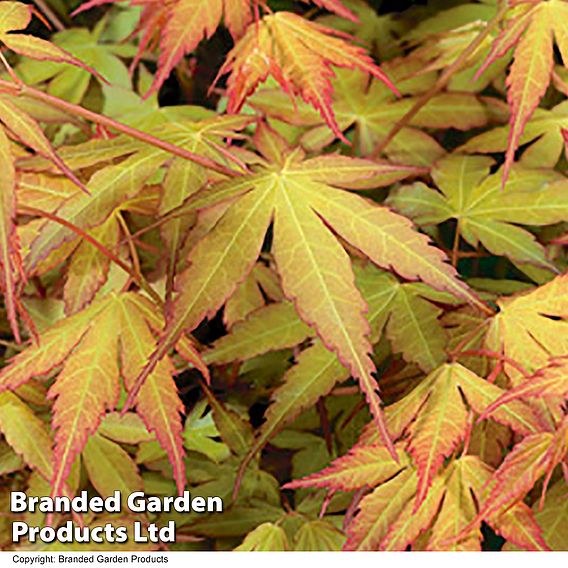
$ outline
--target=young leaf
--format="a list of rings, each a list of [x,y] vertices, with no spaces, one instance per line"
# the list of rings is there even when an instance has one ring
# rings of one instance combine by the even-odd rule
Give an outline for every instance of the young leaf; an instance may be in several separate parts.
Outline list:
[[[525,126],[543,97],[549,85],[553,68],[553,49],[555,40],[565,64],[568,62],[568,51],[566,23],[568,16],[568,4],[563,0],[553,0],[549,2],[515,2],[511,9],[516,11],[514,17],[508,19],[503,30],[496,38],[486,61],[479,71],[478,76],[488,66],[515,46],[514,59],[507,78],[507,97],[510,109],[510,128],[507,151],[503,173],[503,186],[506,182]]]
[[[111,260],[92,244],[83,240],[74,253],[68,268],[67,277],[64,289],[65,311],[69,314],[77,313],[92,301],[96,293],[106,281],[109,273]],[[91,236],[109,250],[114,251],[119,244],[120,234],[119,222],[114,214],[102,224],[90,232]]]
[[[342,548],[345,538],[341,532],[329,522],[321,520],[316,520],[303,524],[294,537],[293,547],[295,551],[338,551]]]
[[[229,334],[217,340],[209,350],[203,353],[204,360],[209,364],[223,364],[235,361],[243,361],[273,350],[278,350],[296,346],[312,334],[311,330],[303,321],[299,319],[292,303],[288,302],[282,302],[274,304],[270,304],[254,312],[245,320],[236,324]]]
[[[559,399],[561,402],[568,397],[568,358],[559,358],[551,361],[550,364],[536,372],[535,375],[528,379],[509,391],[505,393],[491,404],[486,410],[484,414],[486,416],[490,415],[502,405],[518,399],[545,398]]]
[[[141,418],[136,413],[129,413],[122,415],[115,412],[107,414],[101,423],[98,432],[101,435],[120,444],[137,445],[143,442],[153,441],[154,437],[146,428]]]
[[[222,18],[234,39],[240,38],[252,19],[250,0],[176,0],[172,2],[164,3],[159,0],[131,0],[131,5],[141,5],[143,9],[139,31],[141,38],[136,62],[140,58],[155,36],[160,34],[160,54],[158,71],[148,95],[160,88],[183,56],[194,51],[202,39],[208,39],[216,32]],[[313,0],[313,3],[333,11],[344,17],[355,19],[354,15],[337,0]],[[90,0],[74,12],[77,14],[93,7],[124,0]]]
[[[47,93],[75,104],[81,104],[88,95],[92,77],[89,69],[96,68],[98,72],[95,76],[105,92],[110,88],[108,82],[116,88],[131,88],[131,79],[126,65],[120,57],[132,57],[136,52],[136,48],[130,45],[114,43],[104,37],[108,30],[108,20],[102,18],[93,30],[82,28],[70,28],[53,34],[51,38],[55,45],[76,57],[84,66],[62,64],[58,62],[48,62],[30,59],[21,59],[15,69],[16,73],[28,85],[40,86],[47,82]]]
[[[410,502],[416,491],[416,473],[411,469],[405,469],[398,475],[378,487],[361,501],[358,514],[348,528],[348,539],[344,549],[361,551],[378,550],[381,543],[402,509]]]
[[[467,426],[468,413],[456,384],[456,376],[464,369],[457,366],[446,365],[434,374],[433,381],[430,394],[416,421],[412,425],[410,429],[411,440],[408,447],[408,451],[413,457],[418,470],[419,480],[417,492],[417,507],[424,501],[429,493],[430,485],[444,458],[448,457],[465,435]]]
[[[471,478],[476,479],[466,470],[471,469],[479,469],[483,471],[488,468],[479,460],[471,456],[463,456],[453,463],[452,471],[446,483],[446,491],[441,509],[436,520],[433,525],[428,543],[428,549],[438,551],[449,550],[470,551],[474,550],[481,551],[481,535],[480,531],[470,535],[466,540],[457,540],[460,533],[477,513],[475,496],[480,490],[480,486],[472,486]]]
[[[1,392],[0,397],[0,430],[8,443],[18,455],[22,457],[27,465],[41,474],[45,480],[51,480],[53,473],[52,439],[45,424],[39,419],[31,409],[14,394],[9,392]]]
[[[79,344],[84,335],[89,328],[92,320],[105,308],[108,302],[103,301],[94,304],[85,310],[71,317],[61,320],[41,334],[38,342],[33,344],[13,358],[10,362],[0,373],[0,392],[17,389],[33,378],[45,376],[53,372],[58,366],[62,364],[75,347]]]
[[[528,168],[554,168],[563,154],[565,144],[562,134],[562,130],[568,128],[568,103],[564,101],[550,109],[538,108],[527,123],[519,140],[519,146],[528,146],[523,152],[519,160],[520,164]],[[510,130],[510,125],[497,127],[473,137],[460,147],[461,151],[469,153],[496,153],[506,151],[508,138]]]
[[[536,502],[533,507],[534,517],[539,526],[542,527],[543,537],[550,550],[564,550],[568,541],[568,536],[566,520],[568,519],[568,489],[564,481],[560,480],[551,487],[547,494],[545,503]],[[505,550],[517,549],[508,543],[505,545]]]
[[[378,446],[354,446],[348,454],[337,459],[327,468],[317,473],[298,480],[287,483],[283,488],[294,489],[309,487],[325,488],[334,491],[352,491],[367,485],[373,487],[385,482],[403,470],[409,464],[408,459],[403,452],[398,452],[399,459],[398,463],[394,462],[385,447]]]
[[[428,544],[428,550],[481,550],[481,531],[477,529],[468,532],[466,537],[462,536],[463,531],[476,516],[479,502],[484,500],[493,472],[479,457],[470,455],[461,457],[452,464],[450,476],[446,483],[446,492],[440,512],[432,528],[432,535]],[[523,548],[529,550],[548,550],[542,538],[542,531],[533,519],[529,508],[520,502],[504,514],[488,518],[487,522],[496,532],[509,540],[516,542]]]
[[[116,307],[112,305],[101,312],[91,324],[78,346],[67,360],[55,383],[49,391],[49,397],[55,399],[53,410],[53,425],[55,432],[55,467],[51,484],[53,496],[60,495],[75,458],[83,449],[89,436],[95,433],[103,414],[116,406],[120,392],[118,361],[118,339],[116,333],[119,323]]]
[[[25,146],[30,148],[40,155],[49,160],[63,173],[81,189],[88,193],[83,184],[57,153],[37,122],[27,114],[6,98],[0,98],[0,120],[7,128],[14,138]]]
[[[231,297],[227,302],[224,309],[223,318],[227,327],[231,328],[236,322],[244,320],[250,313],[265,305],[265,298],[278,302],[284,298],[276,273],[261,263],[257,263],[249,275],[245,280],[235,291]]]
[[[528,436],[513,448],[494,475],[495,481],[485,502],[474,521],[479,521],[490,517],[496,514],[501,514],[524,497],[540,477],[546,474],[549,479],[553,469],[564,459],[568,443],[567,435],[565,426],[555,434],[544,432]]]
[[[499,301],[500,312],[492,321],[486,337],[486,344],[488,349],[502,354],[522,367],[528,373],[534,373],[548,364],[551,357],[563,357],[568,351],[568,337],[565,333],[566,319],[568,315],[568,274],[557,277],[545,285],[509,298],[505,298]],[[518,370],[506,363],[504,369],[516,387],[523,376]]]
[[[167,454],[171,464],[178,491],[181,495],[186,482],[183,458],[181,414],[184,408],[177,393],[177,388],[173,379],[173,366],[167,357],[159,363],[139,390],[134,401],[137,411],[149,431],[154,433],[160,444]],[[127,392],[132,392],[134,381],[155,347],[155,341],[149,325],[145,320],[135,296],[129,295],[121,304],[122,333],[120,337],[122,372]]]
[[[395,88],[383,71],[377,67],[363,49],[347,43],[337,31],[309,21],[289,12],[279,12],[266,16],[260,21],[250,26],[243,38],[239,40],[228,56],[219,74],[231,73],[227,82],[228,112],[239,112],[247,97],[255,91],[258,85],[272,75],[285,92],[299,96],[317,110],[331,129],[340,139],[345,140],[334,114],[331,101],[333,72],[331,66],[343,67],[360,70],[379,79],[396,92]]]
[[[116,490],[120,491],[124,502],[127,496],[136,491],[141,491],[143,487],[143,482],[135,463],[128,453],[117,444],[99,435],[95,434],[89,438],[83,453],[83,461],[91,482],[101,496],[106,497],[113,495]]]
[[[107,140],[94,139],[83,144],[63,148],[60,153],[65,157],[67,163],[76,170],[85,170],[89,175],[98,166],[87,183],[90,196],[78,194],[63,202],[57,212],[58,217],[83,230],[99,228],[109,218],[120,210],[137,209],[137,200],[145,185],[172,157],[168,153],[122,136]],[[186,120],[166,123],[153,132],[171,143],[213,157],[225,163],[232,162],[231,154],[222,148],[222,138],[237,136],[237,132],[251,121],[248,117],[229,117],[194,122]],[[203,167],[177,157],[171,164],[164,182],[164,191],[161,198],[160,211],[165,214],[182,203],[185,198],[199,189],[209,178]],[[39,266],[56,250],[77,236],[69,227],[49,221],[44,223],[32,242],[25,263],[28,273],[35,274]],[[167,258],[168,272],[173,273],[178,259],[178,250],[183,240],[187,220],[176,218],[162,225],[162,235],[169,249]],[[34,171],[44,171],[50,168],[49,162],[32,159],[21,164],[24,169]],[[53,256],[49,268],[63,260]],[[45,190],[51,189],[50,183]]]

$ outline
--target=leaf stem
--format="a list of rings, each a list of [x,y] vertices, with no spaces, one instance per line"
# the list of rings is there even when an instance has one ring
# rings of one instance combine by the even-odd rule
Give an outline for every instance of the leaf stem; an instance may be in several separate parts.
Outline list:
[[[377,158],[400,132],[418,113],[433,97],[445,88],[451,79],[467,62],[469,58],[482,44],[494,29],[498,26],[508,9],[508,1],[502,1],[499,9],[495,16],[489,21],[485,27],[461,53],[459,57],[455,59],[453,63],[446,68],[432,87],[421,96],[409,110],[394,126],[383,141],[377,145],[370,157]]]
[[[1,50],[0,51],[0,62],[2,63],[11,79],[12,79],[17,86],[22,87],[23,85],[22,81],[20,80],[7,60]]]
[[[29,86],[15,83],[0,79],[0,90],[7,90],[17,96],[25,96],[41,101],[75,116],[80,116],[87,120],[117,131],[140,141],[156,147],[208,169],[230,177],[237,177],[243,174],[219,163],[207,157],[199,155],[166,141],[162,140],[142,131],[119,122],[113,119],[89,110]]]
[[[456,268],[459,260],[459,256],[460,250],[459,251],[460,237],[460,225],[458,220],[456,228],[453,245],[452,252],[452,258],[451,262],[453,267]]]

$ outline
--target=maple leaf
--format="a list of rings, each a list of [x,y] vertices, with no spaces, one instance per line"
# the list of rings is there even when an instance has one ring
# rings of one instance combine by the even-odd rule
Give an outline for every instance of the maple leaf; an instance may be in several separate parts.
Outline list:
[[[507,79],[507,97],[510,108],[510,129],[503,173],[503,185],[506,182],[525,126],[542,99],[550,83],[554,60],[553,49],[555,40],[565,65],[568,65],[568,51],[566,22],[568,17],[568,4],[565,0],[531,1],[525,2],[515,2],[510,6],[511,17],[506,20],[503,30],[495,39],[490,52],[484,64],[478,72],[478,76],[496,60],[506,54],[511,48],[515,47],[514,58]]]
[[[51,480],[53,472],[52,438],[45,424],[15,393],[3,392],[0,396],[0,430],[8,443],[18,455],[22,457],[28,466],[39,473],[46,480]]]
[[[10,97],[3,94],[0,98],[0,120],[2,127],[0,134],[0,156],[5,174],[2,181],[2,200],[0,216],[0,263],[2,267],[1,287],[4,292],[8,318],[16,341],[21,341],[17,321],[17,312],[23,310],[17,297],[16,288],[17,281],[23,274],[20,249],[15,233],[14,221],[15,215],[15,169],[13,164],[15,156],[6,134],[50,160],[70,179],[83,189],[82,183],[60,158],[36,121],[11,101]],[[88,72],[96,73],[64,50],[45,40],[28,35],[14,32],[26,28],[31,20],[33,11],[31,6],[16,2],[3,2],[0,6],[0,42],[16,53],[39,60],[66,63],[82,67]]]
[[[441,465],[444,458],[448,457],[465,435],[467,427],[468,413],[455,382],[455,375],[460,371],[459,367],[444,366],[435,378],[424,406],[420,411],[418,419],[411,428],[409,450],[418,469],[419,479],[416,507],[418,507],[426,497],[435,474]]]
[[[18,306],[16,285],[21,273],[21,256],[16,235],[15,224],[16,209],[15,202],[15,194],[16,174],[9,140],[5,133],[3,128],[0,128],[0,166],[3,173],[0,182],[0,192],[1,196],[0,203],[0,263],[2,267],[1,284],[8,320],[17,343],[21,340],[17,320]]]
[[[355,490],[367,485],[374,487],[386,481],[402,471],[409,463],[408,457],[402,452],[398,452],[399,458],[398,463],[394,462],[384,446],[376,445],[372,446],[355,446],[345,455],[337,459],[327,468],[319,472],[283,485],[283,489],[296,489],[308,487],[325,488],[334,491],[343,491],[347,492]]]
[[[93,74],[98,75],[95,70],[87,66],[81,61],[63,49],[48,41],[27,34],[13,33],[25,29],[31,21],[34,11],[32,6],[12,1],[5,1],[0,4],[0,42],[13,51],[21,55],[44,61],[66,63],[81,67]]]
[[[494,481],[488,496],[472,524],[496,514],[502,514],[519,501],[523,499],[539,478],[545,475],[544,487],[545,491],[554,469],[564,458],[568,447],[567,426],[565,422],[556,433],[542,432],[528,436],[515,446],[505,459],[494,475]]]
[[[484,380],[460,364],[453,363],[444,365],[432,372],[409,393],[400,400],[384,409],[386,424],[394,439],[398,439],[407,431],[409,435],[408,450],[414,460],[419,476],[416,507],[426,498],[431,483],[442,463],[444,458],[449,456],[465,438],[468,428],[470,410],[480,414],[493,402],[504,394],[504,390]],[[492,414],[493,419],[525,435],[537,432],[541,429],[541,423],[532,409],[519,401],[512,401],[510,406],[499,406],[500,414]],[[376,434],[369,429],[362,435],[362,442],[368,444],[377,443]]]
[[[367,487],[374,489],[359,502],[357,514],[347,527],[348,538],[344,550],[406,550],[409,545],[418,550],[480,550],[482,537],[480,528],[470,529],[478,514],[478,504],[484,497],[494,471],[475,455],[465,455],[454,461],[435,477],[432,487],[423,503],[416,509],[415,501],[419,480],[407,457],[403,458],[400,465],[394,464],[383,447],[357,445],[322,471],[284,485],[287,489],[324,488],[334,491],[351,491]],[[504,535],[519,546],[531,550],[548,550],[542,536],[542,531],[525,505],[520,503],[514,505],[509,511],[488,517],[487,521],[496,532]],[[418,543],[418,536],[427,534],[425,542]]]
[[[500,311],[492,320],[485,341],[487,348],[495,352],[501,353],[509,360],[515,362],[531,375],[548,365],[551,358],[562,357],[568,352],[568,338],[565,333],[566,319],[568,315],[568,275],[562,275],[539,287],[498,301]],[[516,388],[524,377],[521,372],[505,361],[504,370]]]
[[[245,280],[235,291],[226,303],[223,316],[225,324],[229,330],[236,323],[245,319],[251,313],[265,305],[265,295],[268,300],[278,302],[283,300],[283,294],[278,281],[276,273],[269,268],[264,263],[258,262],[249,275]]]
[[[362,267],[355,265],[356,284],[368,306],[366,317],[371,329],[370,339],[373,344],[378,342],[385,329],[394,349],[402,351],[404,357],[411,361],[415,361],[429,370],[445,358],[439,351],[440,342],[445,340],[443,331],[437,320],[438,309],[424,298],[452,303],[452,298],[449,294],[437,292],[420,283],[409,283],[401,284],[390,274],[371,265]],[[318,338],[296,358],[296,364],[284,373],[281,385],[273,391],[263,424],[259,430],[255,442],[247,452],[241,468],[245,468],[250,460],[280,431],[304,411],[316,404],[319,399],[329,393],[335,385],[347,379],[350,374],[341,363],[336,354],[328,351]],[[235,361],[243,361],[273,351],[292,347],[313,336],[315,332],[300,319],[291,302],[275,303],[254,311],[246,320],[235,325],[230,333],[216,341],[202,356],[208,364],[220,365]],[[411,328],[413,332],[410,338],[401,334],[398,327],[402,325],[406,329]]]
[[[83,184],[77,177],[55,150],[53,146],[42,130],[39,125],[34,119],[12,102],[11,98],[3,94],[0,98],[0,120],[14,139],[18,142],[31,149],[51,162],[60,171],[86,193],[88,193]]]
[[[486,409],[484,416],[489,416],[498,407],[511,401],[520,399],[543,398],[557,399],[561,402],[568,397],[568,358],[558,358],[552,360],[550,364],[536,372],[532,377],[522,382],[517,386],[504,394]]]
[[[93,300],[96,294],[107,280],[112,261],[90,242],[83,240],[75,250],[69,263],[64,290],[65,310],[68,315],[79,312]],[[109,250],[114,250],[118,247],[121,235],[118,215],[111,215],[104,223],[91,231],[90,236]],[[121,211],[130,210],[129,203],[121,203]]]
[[[156,323],[147,319],[147,312],[155,313],[154,306],[147,300],[131,292],[120,295],[110,295],[92,304],[86,309],[57,323],[41,334],[38,344],[29,347],[17,356],[0,373],[0,391],[17,389],[33,378],[52,375],[57,367],[62,367],[49,391],[49,397],[55,400],[53,407],[53,424],[55,432],[54,469],[51,481],[53,495],[60,494],[74,459],[84,448],[89,436],[96,432],[103,416],[117,406],[122,386],[120,375],[124,380],[124,388],[129,391],[146,358],[156,348],[152,330]],[[166,359],[159,364],[136,396],[136,409],[149,431],[153,432],[171,460],[178,488],[181,492],[185,484],[180,415],[183,409],[172,376],[174,369],[170,361]],[[106,349],[99,349],[102,340]]]
[[[295,551],[337,551],[341,550],[345,537],[330,521],[316,520],[304,523],[296,534],[293,543]]]
[[[165,213],[178,206],[190,195],[200,189],[210,176],[203,167],[180,158],[172,159],[169,153],[122,136],[107,140],[94,139],[86,143],[62,148],[60,153],[74,170],[92,173],[87,184],[90,196],[78,192],[72,196],[62,196],[56,215],[81,230],[95,230],[101,240],[111,244],[115,241],[117,220],[111,218],[120,211],[140,209],[138,198],[149,179],[165,165],[170,165],[163,183],[164,188],[158,210]],[[229,116],[194,122],[186,120],[174,123],[167,123],[153,133],[181,146],[208,155],[215,155],[222,163],[231,161],[230,155],[221,147],[224,136],[233,136],[250,122],[250,118]],[[53,253],[70,242],[77,240],[77,235],[69,227],[46,220],[31,241],[24,263],[26,271],[29,275],[52,268],[64,260],[74,251],[74,247],[59,256]],[[173,275],[187,223],[184,219],[176,218],[162,225],[162,235],[169,251],[167,257],[168,273]],[[24,171],[39,172],[51,172],[50,161],[33,158],[18,164]],[[83,255],[95,255],[94,262],[101,259],[85,244],[82,248]],[[81,305],[92,299],[92,294],[76,298]],[[52,192],[54,183],[46,179],[45,192]],[[97,276],[92,273],[88,276],[93,279]]]
[[[568,534],[566,530],[567,526],[565,521],[568,519],[568,488],[563,480],[558,480],[547,492],[545,504],[537,501],[532,508],[535,520],[542,529],[544,539],[550,550],[564,550],[568,541]],[[519,546],[514,543],[507,542],[503,550],[517,550]]]
[[[423,370],[430,371],[446,359],[443,350],[447,338],[438,319],[441,311],[433,302],[452,304],[457,300],[449,294],[438,292],[420,283],[400,283],[394,276],[371,265],[354,267],[356,283],[368,305],[366,317],[371,327],[371,338],[373,342],[378,341],[384,328],[394,351],[399,352],[409,361],[417,363]],[[216,341],[203,355],[204,359],[211,364],[224,364],[234,361],[243,361],[270,351],[290,348],[315,334],[298,316],[292,304],[288,302],[279,302],[257,309],[241,322],[236,324],[230,333]],[[226,303],[225,312],[239,290],[239,288]]]
[[[482,0],[482,2],[471,3],[467,2],[453,6],[436,5],[426,12],[419,22],[409,31],[408,36],[414,40],[423,40],[431,36],[439,36],[462,28],[473,22],[486,22],[496,15],[496,2],[493,0]]]
[[[89,437],[82,454],[84,466],[91,482],[99,494],[105,498],[112,495],[118,490],[121,494],[123,502],[127,501],[126,496],[143,489],[143,482],[133,458],[118,444],[98,434]]]
[[[432,522],[444,497],[444,476],[437,477],[427,499],[417,511],[413,511],[413,498],[416,492],[417,475],[411,466],[399,467],[398,472],[392,469],[394,465],[383,450],[354,448],[353,452],[335,461],[331,467],[318,474],[291,483],[286,487],[317,487],[330,485],[340,490],[344,487],[353,487],[361,483],[360,487],[370,485],[377,487],[360,502],[358,509],[358,513],[348,527],[348,539],[345,545],[345,550],[403,550],[417,538]],[[391,463],[390,471],[385,463],[385,458]],[[371,475],[366,480],[363,472],[367,472]]]
[[[156,35],[160,35],[160,55],[158,63],[159,68],[148,94],[148,96],[160,88],[176,66],[184,56],[194,51],[202,40],[211,38],[223,19],[226,26],[235,40],[241,37],[252,20],[251,0],[171,0],[167,2],[160,0],[130,0],[131,6],[141,6],[142,10],[138,32],[141,36],[138,53],[134,61],[139,60],[144,52],[153,42]],[[315,4],[350,19],[357,18],[337,0],[310,0]],[[127,0],[90,0],[74,11],[74,15],[101,5],[120,2]]]
[[[478,457],[473,455],[461,457],[451,465],[451,473],[446,482],[446,492],[441,510],[432,528],[432,535],[428,544],[428,550],[481,550],[481,532],[477,530],[469,532],[466,537],[462,538],[462,533],[477,514],[478,504],[486,496],[488,486],[492,480],[493,470]],[[489,517],[487,521],[496,533],[528,550],[549,550],[542,536],[542,530],[534,519],[529,508],[522,503],[518,503],[506,512]]]
[[[188,259],[189,267],[176,278],[176,288],[178,293],[169,310],[168,323],[158,349],[137,381],[139,386],[184,330],[192,330],[205,318],[214,314],[251,270],[258,257],[268,227],[274,218],[273,254],[285,295],[293,301],[301,318],[315,329],[326,346],[337,354],[342,362],[360,382],[379,426],[383,428],[373,364],[369,356],[368,324],[362,316],[367,306],[355,285],[350,259],[344,249],[323,223],[320,217],[351,245],[360,250],[378,265],[393,269],[406,279],[420,279],[437,289],[447,291],[476,305],[483,306],[471,291],[457,279],[455,271],[445,262],[443,253],[431,247],[427,238],[415,232],[408,221],[386,209],[337,187],[362,188],[380,185],[382,175],[391,180],[393,174],[402,177],[412,173],[413,169],[346,157],[330,156],[307,159],[297,150],[283,157],[281,165],[265,162],[253,173],[208,189],[194,198],[196,202],[208,205],[231,198],[232,202],[219,222],[192,250]]]
[[[348,538],[345,548],[349,550],[371,550],[378,549],[389,528],[396,520],[401,511],[410,501],[415,494],[416,482],[416,473],[408,468],[386,483],[382,484],[362,500],[359,506],[359,512],[348,529]],[[377,516],[376,511],[381,511]]]
[[[473,373],[460,365],[452,364],[444,366],[430,374],[420,388],[428,388],[424,403],[417,410],[417,416],[414,422],[408,425],[410,438],[408,449],[417,467],[419,478],[416,507],[425,499],[431,482],[445,457],[449,456],[466,436],[469,413],[466,403],[475,411],[481,412],[484,407],[484,399],[495,396],[500,390],[495,391],[494,385],[486,383]],[[528,408],[510,407],[500,416],[494,415],[495,419],[524,432],[533,431],[538,427],[538,422]],[[409,412],[404,419],[408,421],[413,416]]]
[[[131,88],[131,81],[127,67],[120,57],[132,57],[136,51],[134,46],[111,43],[104,41],[104,34],[108,21],[104,17],[92,31],[84,28],[75,28],[62,31],[52,35],[53,43],[83,63],[83,67],[76,65],[70,66],[55,61],[51,62],[23,59],[16,66],[15,71],[27,85],[38,85],[47,83],[46,93],[79,105],[87,95],[91,82],[90,68],[97,68],[96,78],[104,91],[109,87],[108,82],[116,87]]]
[[[334,114],[331,97],[333,90],[331,80],[334,75],[331,66],[358,69],[377,78],[395,92],[395,88],[384,72],[376,66],[363,49],[349,44],[336,31],[287,12],[280,12],[264,17],[261,21],[249,27],[248,31],[228,55],[218,75],[230,74],[227,82],[228,112],[239,112],[245,101],[268,76],[273,76],[287,94],[298,94],[318,111],[331,129],[340,139],[345,140]]]
[[[447,8],[443,5],[435,6],[433,11],[427,11],[427,17],[420,20],[406,36],[415,48],[408,57],[412,60],[417,59],[423,63],[419,74],[435,71],[442,71],[454,64],[461,57],[467,56],[467,60],[459,69],[455,69],[448,81],[448,91],[481,92],[487,87],[498,82],[510,61],[507,55],[501,58],[482,74],[477,73],[490,51],[492,40],[496,34],[490,22],[495,22],[498,15],[498,3],[492,0],[482,2],[466,3]],[[476,49],[472,49],[473,42],[482,34],[489,32],[487,36]]]
[[[258,309],[251,314],[243,321],[235,324],[230,333],[216,341],[208,350],[203,353],[204,360],[209,364],[220,365],[235,361],[243,361],[268,352],[296,346],[312,335],[313,331],[298,317],[294,305],[290,302],[285,301],[268,305]]]
[[[284,551],[289,550],[290,546],[286,533],[282,528],[275,524],[271,523],[263,523],[258,526],[250,533],[247,536],[241,545],[234,549],[237,551],[244,551],[248,552],[255,551]]]
[[[468,477],[469,469],[485,469],[484,464],[472,456],[465,456],[453,463],[453,470],[446,483],[446,492],[443,503],[437,518],[432,527],[431,534],[428,544],[428,549],[437,551],[446,550],[481,550],[481,536],[480,531],[472,535],[467,540],[455,541],[461,531],[475,515],[477,511],[474,495],[479,491],[479,486],[473,489],[471,481]]]
[[[49,397],[55,400],[53,407],[53,427],[55,431],[55,471],[51,481],[53,496],[59,495],[63,484],[69,474],[71,466],[76,456],[85,446],[88,436],[96,431],[102,415],[116,406],[120,393],[117,336],[112,332],[120,328],[117,311],[111,308],[102,311],[93,317],[92,323],[82,336],[71,357],[67,359],[54,384],[49,391]],[[102,343],[104,350],[99,349]]]
[[[494,162],[489,158],[454,155],[440,160],[432,169],[432,177],[439,191],[420,184],[400,188],[389,197],[389,203],[396,209],[424,226],[441,223],[452,218],[457,220],[457,231],[470,245],[477,247],[480,242],[493,254],[506,256],[519,263],[529,263],[558,273],[556,266],[547,258],[545,250],[532,234],[517,225],[539,226],[557,224],[568,217],[568,198],[566,178],[550,170],[515,168],[510,172],[504,195],[500,190],[504,174],[503,170],[490,175],[490,169]]]
[[[382,66],[396,84],[403,98],[399,99],[382,81],[370,78],[359,70],[338,69],[332,83],[333,88],[332,101],[334,115],[339,129],[344,133],[353,128],[353,144],[362,156],[370,155],[415,102],[417,94],[427,89],[432,82],[430,75],[417,80],[413,76],[421,62],[410,63],[405,60],[395,60]],[[428,167],[444,154],[444,150],[436,140],[420,128],[438,129],[453,128],[464,130],[485,124],[489,116],[483,105],[474,95],[463,93],[442,93],[432,98],[428,103],[398,135],[385,150],[387,157],[394,161]],[[328,145],[338,136],[337,132],[329,130],[319,114],[306,104],[292,100],[280,89],[263,88],[248,100],[249,105],[268,116],[302,128],[300,144],[308,150],[320,150]],[[344,139],[343,133],[339,138]]]
[[[318,9],[281,11],[252,0],[124,0],[92,0],[82,7],[113,6],[90,30],[67,28],[38,41],[24,32],[35,12],[30,3],[0,2],[0,44],[6,53],[0,98],[0,190],[0,284],[4,297],[4,363],[0,372],[0,474],[10,482],[0,499],[6,505],[10,489],[24,489],[28,495],[74,495],[79,488],[105,496],[142,490],[162,496],[189,487],[193,495],[235,500],[224,518],[189,515],[183,535],[252,550],[480,550],[489,546],[484,524],[511,549],[544,550],[565,548],[568,366],[566,273],[567,188],[561,168],[568,129],[565,123],[568,68],[552,59],[566,60],[568,0],[478,0],[414,7],[393,16],[357,0],[313,0]],[[196,48],[225,23],[234,46],[221,71],[228,80],[217,110],[195,105],[207,83],[209,55]],[[187,67],[169,87],[189,104],[162,107],[158,89],[178,64]],[[202,396],[187,414],[173,379],[178,375],[188,389],[197,379]],[[347,34],[359,35],[372,51],[396,57],[378,66]],[[132,523],[103,515],[74,521],[89,527]],[[280,483],[294,494],[292,509],[282,507]],[[47,524],[40,513],[26,513],[21,519],[31,526]],[[33,338],[22,347],[15,342],[24,326]],[[449,248],[454,240],[452,263],[433,242]],[[42,6],[41,11],[59,28],[58,16]],[[8,540],[9,523],[0,519],[0,535]],[[504,151],[504,166],[492,158]],[[109,86],[88,64],[114,83]],[[380,150],[389,161],[373,159]]]
[[[525,126],[518,143],[525,148],[519,160],[520,164],[528,168],[554,168],[563,154],[565,144],[562,134],[563,130],[568,128],[568,103],[564,101],[550,109],[537,108]],[[496,153],[506,151],[511,125],[497,127],[473,137],[460,147],[460,151],[471,153]]]
[[[145,197],[137,197],[120,203],[120,210],[115,210],[102,224],[91,230],[86,231],[87,236],[83,241],[74,233],[70,234],[67,241],[51,252],[29,272],[36,276],[42,276],[70,257],[63,294],[66,314],[71,314],[79,311],[90,303],[107,280],[111,269],[111,258],[92,243],[95,242],[112,251],[118,248],[121,231],[120,216],[121,212],[142,212]],[[80,197],[82,193],[68,180],[61,176],[40,173],[34,174],[20,171],[17,182],[17,212],[22,215],[37,214],[38,210],[43,214],[55,214],[66,202],[86,202]],[[26,259],[34,242],[46,228],[46,221],[38,218],[18,227],[18,234],[22,248],[22,256]]]

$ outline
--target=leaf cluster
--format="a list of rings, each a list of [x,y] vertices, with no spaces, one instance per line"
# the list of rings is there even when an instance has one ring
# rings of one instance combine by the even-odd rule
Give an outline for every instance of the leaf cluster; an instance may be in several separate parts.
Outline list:
[[[568,137],[568,0],[433,0],[392,14],[360,0],[262,3],[246,0],[93,0],[83,3],[47,0],[35,3],[0,1],[0,288],[2,292],[0,394],[0,501],[7,505],[10,490],[24,490],[31,495],[72,495],[83,489],[105,497],[118,490],[166,497],[190,489],[192,496],[221,496],[226,504],[223,515],[148,514],[146,521],[177,524],[176,550],[484,550],[498,548],[532,550],[568,550],[568,188],[565,147]],[[119,518],[91,515],[79,520],[86,526],[133,523],[127,512]],[[0,547],[11,549],[9,517],[0,517]],[[65,516],[43,518],[30,512],[24,519],[37,525],[65,523]]]

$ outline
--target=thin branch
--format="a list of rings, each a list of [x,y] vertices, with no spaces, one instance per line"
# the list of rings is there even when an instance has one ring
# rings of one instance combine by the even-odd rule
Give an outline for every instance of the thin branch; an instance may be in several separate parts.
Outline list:
[[[124,235],[128,244],[130,254],[134,269],[137,274],[141,275],[141,267],[135,244],[132,237],[128,226],[121,212],[117,212],[117,218],[122,229]]]
[[[53,26],[53,27],[59,31],[64,31],[65,27],[61,20],[44,0],[33,0],[38,8],[45,16]]]
[[[494,358],[514,368],[527,379],[531,379],[531,374],[525,370],[523,366],[503,354],[487,350],[474,350],[466,350],[452,354],[452,360],[462,357],[468,356],[472,356]]]
[[[365,485],[354,493],[352,500],[346,511],[343,521],[343,530],[345,531],[352,521],[358,508],[360,503],[364,497],[369,491],[369,487]]]
[[[459,220],[456,227],[452,252],[451,262],[453,267],[456,268],[458,263],[460,250],[459,251],[460,239],[460,225]]]
[[[328,454],[332,457],[333,451],[333,439],[331,427],[327,410],[325,403],[325,397],[320,397],[316,404],[316,405],[320,420],[320,424],[323,432],[327,450]]]
[[[20,85],[4,80],[0,80],[0,90],[6,90],[17,96],[26,96],[35,100],[39,100],[68,113],[117,131],[140,141],[156,147],[208,169],[230,177],[237,177],[243,174],[227,167],[207,157],[199,155],[171,143],[155,137],[147,133],[121,123],[113,119],[84,108],[26,85]]]
[[[448,355],[453,359],[457,358],[461,354],[463,349],[476,335],[480,330],[488,324],[489,320],[483,320],[460,341],[456,347],[451,350]]]
[[[385,138],[374,150],[371,155],[372,159],[378,157],[401,131],[435,95],[442,91],[447,85],[453,76],[462,69],[470,57],[483,43],[486,39],[499,24],[509,8],[507,1],[502,1],[500,8],[495,16],[489,21],[485,27],[461,53],[459,57],[450,65],[446,68],[432,87],[422,95],[403,117],[398,121]]]
[[[122,261],[119,257],[81,228],[54,214],[27,206],[21,208],[22,213],[44,217],[61,225],[69,229],[96,248],[130,276],[137,285],[143,290],[159,305],[163,305],[163,301],[142,275]]]

